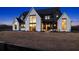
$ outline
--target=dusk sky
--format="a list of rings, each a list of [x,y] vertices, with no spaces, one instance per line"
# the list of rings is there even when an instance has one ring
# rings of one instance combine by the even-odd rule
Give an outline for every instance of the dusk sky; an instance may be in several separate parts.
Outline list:
[[[25,11],[28,11],[32,8],[28,7],[29,8],[25,7],[0,7],[0,24],[6,24],[11,25],[13,20],[17,17],[19,17],[19,15]],[[79,24],[79,8],[77,7],[73,8],[75,7],[64,7],[60,8],[60,9],[63,14],[64,12],[67,13],[67,14],[70,18],[73,23],[73,24],[77,25],[75,24]],[[43,7],[38,8],[37,6],[37,9],[43,9]]]

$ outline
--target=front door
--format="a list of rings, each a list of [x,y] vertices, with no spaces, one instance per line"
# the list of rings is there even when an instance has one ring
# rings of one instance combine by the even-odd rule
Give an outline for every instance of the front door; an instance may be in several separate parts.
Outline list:
[[[34,15],[30,16],[30,22],[29,27],[30,31],[36,31],[36,17],[37,16]]]

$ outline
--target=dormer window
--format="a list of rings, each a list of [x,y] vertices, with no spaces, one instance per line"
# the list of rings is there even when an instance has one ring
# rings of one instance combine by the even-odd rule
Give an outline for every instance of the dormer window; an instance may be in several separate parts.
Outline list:
[[[21,28],[25,28],[25,25],[23,24],[21,24]]]
[[[46,19],[49,17],[45,16],[45,20]]]
[[[48,16],[48,19],[50,19],[50,16]]]
[[[50,19],[50,16],[45,16],[46,21],[48,19]]]

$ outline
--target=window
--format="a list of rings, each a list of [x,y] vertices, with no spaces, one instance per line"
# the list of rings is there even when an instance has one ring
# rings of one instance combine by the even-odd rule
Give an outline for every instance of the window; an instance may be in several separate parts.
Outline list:
[[[15,29],[17,29],[17,25],[15,25]]]
[[[30,16],[30,23],[36,23],[36,16]]]
[[[45,16],[46,21],[48,19],[50,19],[50,16]]]
[[[48,16],[48,19],[50,19],[50,16]]]
[[[45,16],[45,19],[47,19],[47,16]]]
[[[29,24],[30,31],[36,31],[36,16],[32,15],[34,16],[30,16],[30,26]]]
[[[25,25],[23,24],[21,24],[21,28],[25,28]]]
[[[66,18],[62,18],[62,29],[65,30],[67,29],[67,19]]]

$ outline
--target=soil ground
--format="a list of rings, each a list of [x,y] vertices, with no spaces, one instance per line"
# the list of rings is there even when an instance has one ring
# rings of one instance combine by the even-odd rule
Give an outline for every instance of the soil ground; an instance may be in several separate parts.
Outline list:
[[[57,32],[21,32],[7,31],[1,31],[0,34],[0,40],[1,42],[5,42],[5,43],[14,45],[18,46],[31,48],[36,49],[43,51],[79,51],[79,33],[72,33],[68,32],[70,33],[64,32],[59,32],[61,33]]]

